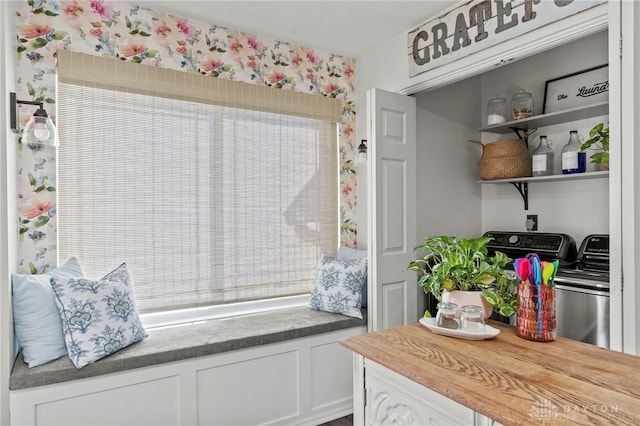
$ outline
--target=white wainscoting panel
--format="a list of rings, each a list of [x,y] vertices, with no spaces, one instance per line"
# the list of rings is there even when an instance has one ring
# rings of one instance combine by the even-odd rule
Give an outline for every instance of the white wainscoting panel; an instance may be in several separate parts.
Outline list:
[[[219,424],[224,425],[251,425],[274,422],[284,419],[295,417],[300,411],[299,402],[299,351],[291,351],[204,370],[197,372],[198,423],[205,425]]]
[[[353,383],[352,379],[353,371],[352,352],[341,346],[330,343],[326,344],[311,347],[311,363],[314,367],[311,371],[311,409],[316,411],[340,401],[347,403],[351,402],[353,398]]]
[[[160,425],[316,425],[350,414],[353,408],[352,353],[338,344],[341,339],[366,332],[366,327],[356,327],[247,349],[217,354],[78,380],[14,391],[10,391],[11,425],[155,426]]]
[[[138,425],[153,424],[158,426],[180,424],[180,403],[179,399],[180,387],[179,378],[175,376],[81,395],[35,405],[35,425],[72,425],[85,426],[106,423],[124,425]]]

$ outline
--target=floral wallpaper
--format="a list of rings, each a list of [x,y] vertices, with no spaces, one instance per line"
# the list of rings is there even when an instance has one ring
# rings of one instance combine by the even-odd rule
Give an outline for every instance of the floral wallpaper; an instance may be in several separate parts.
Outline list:
[[[61,0],[20,0],[17,12],[18,99],[42,101],[51,116],[55,117],[56,91],[56,51],[63,49],[101,56],[109,56],[150,66],[200,73],[208,76],[264,85],[280,89],[336,98],[342,101],[343,111],[340,129],[341,242],[351,247],[357,247],[356,205],[355,136],[355,59],[348,58],[206,23],[198,22],[124,2]],[[56,149],[20,144],[18,163],[18,197],[20,238],[19,246],[20,272],[38,273],[56,265]],[[23,126],[28,119],[29,113],[19,114]]]

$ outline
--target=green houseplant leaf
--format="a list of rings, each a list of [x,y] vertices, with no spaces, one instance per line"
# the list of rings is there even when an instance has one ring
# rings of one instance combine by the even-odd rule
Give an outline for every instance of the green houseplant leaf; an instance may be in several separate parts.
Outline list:
[[[581,146],[580,151],[584,152],[588,149],[599,149],[600,151],[593,154],[590,156],[592,163],[609,163],[609,127],[604,127],[604,123],[598,123],[589,132],[590,139],[586,140]]]
[[[486,299],[499,314],[509,317],[515,313],[517,305],[517,296],[515,292],[517,281],[514,275],[505,274],[505,266],[512,260],[504,253],[496,251],[494,256],[488,256],[488,250],[486,246],[493,238],[487,237],[482,237],[471,239],[460,239],[450,236],[433,236],[425,238],[425,243],[414,248],[425,255],[421,258],[416,260],[409,265],[407,269],[419,272],[418,285],[422,287],[425,293],[431,293],[437,300],[441,301],[443,292],[456,290],[467,291],[481,291]]]

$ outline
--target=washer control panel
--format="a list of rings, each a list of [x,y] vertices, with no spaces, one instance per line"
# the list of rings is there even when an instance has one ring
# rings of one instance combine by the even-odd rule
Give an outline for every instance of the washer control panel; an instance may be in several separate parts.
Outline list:
[[[491,250],[496,250],[501,251],[512,257],[519,256],[531,252],[535,252],[539,254],[541,258],[552,258],[565,261],[571,261],[575,260],[576,254],[576,244],[574,239],[567,234],[527,232],[489,231],[484,234],[485,237],[491,237],[492,241],[486,246]]]

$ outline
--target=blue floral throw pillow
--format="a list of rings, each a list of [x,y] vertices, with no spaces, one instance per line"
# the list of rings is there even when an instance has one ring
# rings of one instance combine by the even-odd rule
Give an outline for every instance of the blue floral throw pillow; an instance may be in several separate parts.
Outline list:
[[[147,336],[137,312],[130,276],[124,262],[117,268],[99,280],[53,277],[50,281],[62,322],[63,333],[69,357],[75,366],[79,369],[143,339]]]
[[[339,260],[330,256],[326,253],[322,253],[316,272],[316,280],[311,293],[309,306],[315,309],[334,313],[338,313],[362,319],[361,311],[363,286],[366,278],[367,268],[367,259]]]
[[[367,250],[354,249],[343,245],[341,245],[338,249],[336,257],[339,260],[351,260],[356,259],[367,258],[368,255]],[[365,278],[363,286],[362,299],[362,307],[365,308],[367,307],[368,290],[367,280],[367,276],[365,272]]]

